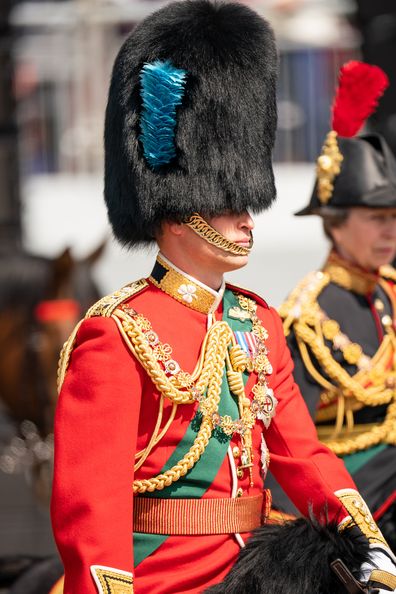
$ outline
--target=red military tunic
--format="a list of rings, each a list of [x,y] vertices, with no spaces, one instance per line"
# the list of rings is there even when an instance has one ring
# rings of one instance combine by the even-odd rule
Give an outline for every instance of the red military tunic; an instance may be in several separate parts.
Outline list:
[[[52,511],[54,533],[65,568],[64,594],[95,594],[108,591],[106,579],[90,567],[103,566],[113,573],[119,585],[128,574],[133,574],[133,592],[140,594],[195,594],[222,580],[235,561],[241,546],[249,534],[169,535],[150,554],[144,553],[145,537],[141,533],[135,541],[135,562],[133,542],[133,482],[137,479],[148,479],[159,474],[184,436],[197,408],[197,403],[180,405],[168,430],[139,469],[134,474],[134,456],[147,445],[157,420],[160,395],[140,363],[131,352],[113,318],[98,316],[85,319],[78,330],[58,404],[55,431],[55,466]],[[241,291],[258,303],[257,314],[268,333],[266,342],[273,371],[267,378],[278,402],[275,414],[268,428],[257,419],[252,432],[253,469],[251,482],[248,472],[238,472],[240,440],[235,433],[231,438],[227,455],[220,461],[216,475],[203,486],[186,476],[183,480],[184,493],[194,498],[197,489],[202,488],[202,498],[236,498],[263,494],[265,471],[262,436],[270,453],[270,470],[302,513],[306,516],[311,508],[318,517],[326,510],[329,519],[341,522],[349,514],[334,494],[338,489],[356,488],[342,462],[317,440],[315,428],[292,375],[293,367],[278,314],[255,295],[227,285],[225,292]],[[123,302],[148,319],[161,342],[172,346],[172,357],[184,371],[193,372],[211,319],[221,319],[224,301],[223,288],[218,294],[184,274],[182,284],[162,283],[151,277],[144,288]],[[252,372],[244,389],[249,398],[257,377]],[[168,418],[173,405],[165,398],[163,418]],[[197,311],[198,303],[208,308],[207,312]],[[132,588],[128,585],[116,592],[131,592]],[[206,450],[202,455],[202,464],[213,463],[205,458]],[[178,497],[175,482],[171,497]],[[169,272],[176,270],[165,260]],[[220,518],[213,518],[214,525]]]

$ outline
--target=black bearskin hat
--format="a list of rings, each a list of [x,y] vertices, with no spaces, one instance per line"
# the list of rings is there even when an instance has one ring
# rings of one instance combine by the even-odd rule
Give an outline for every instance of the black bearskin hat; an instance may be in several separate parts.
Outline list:
[[[279,524],[267,524],[256,530],[248,541],[245,548],[241,549],[238,559],[223,582],[206,590],[206,594],[346,594],[350,591],[331,568],[331,563],[340,559],[351,574],[351,582],[358,577],[361,565],[369,560],[369,543],[359,530],[347,530],[340,534],[335,524],[320,525],[316,520],[300,519]]]
[[[376,108],[378,99],[383,93],[388,85],[388,80],[384,72],[378,67],[355,61],[351,61],[342,67],[340,73],[340,80],[332,110],[332,131],[328,134],[320,156],[317,161],[316,180],[309,204],[294,214],[298,216],[314,214],[324,215],[336,208],[346,208],[355,206],[377,208],[396,207],[396,160],[383,137],[374,134],[355,137],[367,118]]]
[[[276,98],[277,56],[273,32],[268,23],[246,6],[201,0],[186,0],[170,4],[145,19],[125,41],[115,61],[107,105],[105,127],[105,199],[114,233],[121,243],[131,246],[152,241],[162,220],[184,221],[195,212],[210,216],[228,211],[240,212],[247,209],[256,213],[268,207],[276,197],[271,158],[276,126]]]

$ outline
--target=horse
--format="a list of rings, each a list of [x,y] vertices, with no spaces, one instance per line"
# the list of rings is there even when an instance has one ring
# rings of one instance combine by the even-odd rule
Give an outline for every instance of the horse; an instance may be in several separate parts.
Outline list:
[[[92,267],[102,254],[106,244],[102,244],[84,259],[76,261],[68,247],[54,259],[34,255],[23,251],[0,250],[0,447],[0,467],[10,473],[16,470],[19,462],[22,470],[27,471],[34,494],[41,503],[48,505],[51,485],[52,465],[52,437],[54,414],[57,397],[56,383],[59,354],[63,344],[80,318],[89,307],[101,297],[92,276]],[[47,594],[61,591],[55,584],[62,574],[62,565],[57,557],[39,558],[27,555],[0,557],[0,589],[7,586],[9,594]]]
[[[56,372],[60,349],[84,311],[99,298],[99,292],[92,278],[91,268],[103,252],[103,244],[85,259],[76,262],[68,248],[55,259],[42,257],[23,252],[17,253],[0,253],[0,399],[14,422],[18,424],[27,418],[35,424],[42,435],[46,435],[52,431],[54,410],[56,402]]]

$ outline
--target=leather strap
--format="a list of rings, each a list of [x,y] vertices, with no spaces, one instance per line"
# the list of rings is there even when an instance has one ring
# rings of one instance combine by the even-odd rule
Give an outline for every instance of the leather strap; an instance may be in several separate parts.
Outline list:
[[[358,594],[363,593],[368,594],[369,590],[363,586],[360,582],[358,582],[349,570],[345,565],[341,559],[337,559],[330,563],[330,567],[337,576],[346,589],[349,594]]]

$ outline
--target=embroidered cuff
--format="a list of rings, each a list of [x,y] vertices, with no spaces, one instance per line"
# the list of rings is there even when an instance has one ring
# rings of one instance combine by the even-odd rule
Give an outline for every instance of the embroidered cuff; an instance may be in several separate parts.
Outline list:
[[[389,549],[389,547],[387,543],[374,520],[370,511],[360,494],[355,489],[342,489],[335,492],[335,494],[341,502],[350,515],[354,524],[358,526],[361,531],[366,537],[371,545],[382,545]],[[344,527],[343,522],[340,527],[341,531]]]
[[[93,565],[90,569],[99,594],[133,594],[133,578],[132,573],[104,566],[97,565]]]

